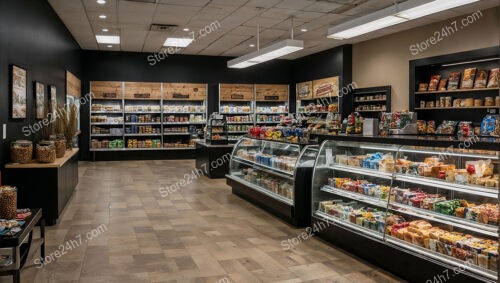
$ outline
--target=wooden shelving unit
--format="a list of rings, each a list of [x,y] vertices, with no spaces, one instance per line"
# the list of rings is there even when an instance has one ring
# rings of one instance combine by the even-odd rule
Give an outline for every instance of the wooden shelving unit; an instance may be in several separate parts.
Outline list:
[[[94,115],[121,118],[121,122],[90,122],[90,151],[128,151],[147,150],[190,149],[194,151],[194,146],[172,146],[178,143],[188,145],[192,135],[203,136],[203,129],[206,125],[207,109],[207,84],[202,84],[131,82],[91,82],[90,90],[94,93],[90,105],[100,104],[107,106],[114,106],[114,109],[120,108],[120,110],[96,110],[90,112],[90,116]],[[149,139],[156,145],[152,148],[146,147],[127,147],[129,139],[145,140]],[[117,144],[121,143],[122,147],[114,148],[98,148],[92,147],[92,140],[102,141],[107,140]],[[102,126],[102,128],[110,128],[119,129],[122,133],[93,133],[92,126]],[[152,120],[145,122],[126,120],[133,115],[150,115]],[[173,126],[188,128],[181,135],[164,130]],[[153,132],[141,132],[137,128],[142,126],[150,126],[154,128]],[[167,121],[168,116],[174,117],[183,116],[177,120],[172,122]],[[173,109],[196,109],[196,111],[170,111]],[[193,129],[192,133],[187,130]]]

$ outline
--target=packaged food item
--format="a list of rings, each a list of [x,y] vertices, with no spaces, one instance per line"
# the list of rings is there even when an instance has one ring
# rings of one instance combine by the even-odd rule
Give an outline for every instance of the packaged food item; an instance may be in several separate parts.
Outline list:
[[[426,92],[428,88],[429,85],[426,83],[420,83],[418,89],[419,92]]]
[[[441,91],[446,91],[446,87],[447,85],[448,79],[444,78],[440,78],[442,79],[440,80],[438,90]]]
[[[425,134],[427,130],[427,128],[426,121],[424,120],[417,120],[417,133],[420,134]]]
[[[449,135],[453,135],[455,132],[455,128],[457,124],[457,122],[456,121],[444,120],[438,127],[436,131],[436,134]]]
[[[431,121],[427,121],[427,134],[435,134],[436,130],[435,121],[433,120],[429,120]]]
[[[432,75],[430,81],[428,88],[428,91],[436,91],[440,80],[441,79],[441,75]]]
[[[500,70],[499,68],[495,68],[491,70],[490,71],[487,87],[490,88],[498,88],[499,86],[499,78]]]
[[[450,75],[448,83],[448,90],[454,90],[458,89],[459,84],[460,80],[461,73],[459,72],[451,72]]]
[[[474,84],[474,88],[486,88],[488,77],[488,70],[483,70],[481,69],[477,71],[477,74],[476,79]]]
[[[474,81],[476,76],[477,68],[467,68],[469,69],[465,69],[462,79],[461,85],[461,89],[470,89],[473,87]]]
[[[474,105],[475,107],[479,107],[484,106],[484,100],[481,98],[478,98],[474,99]]]
[[[472,122],[470,121],[460,121],[458,125],[458,136],[467,137],[469,137],[473,135],[473,131]]]
[[[25,140],[18,140],[11,143],[10,152],[11,156],[11,160],[13,163],[17,163],[26,164],[31,163],[33,159],[33,144],[31,141]]]
[[[500,130],[499,129],[499,124],[500,116],[496,115],[486,115],[483,119],[481,125],[481,135],[492,136],[498,136]]]
[[[449,201],[444,201],[436,203],[435,202],[434,209],[436,212],[448,215],[455,215],[455,211],[459,206],[460,208],[460,200],[447,200]]]

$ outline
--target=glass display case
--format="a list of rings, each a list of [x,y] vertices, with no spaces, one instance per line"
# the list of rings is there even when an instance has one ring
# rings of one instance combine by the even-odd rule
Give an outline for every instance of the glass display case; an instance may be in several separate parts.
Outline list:
[[[310,182],[315,159],[319,148],[303,144],[291,143],[242,137],[235,145],[232,153],[229,173],[226,177],[235,194],[239,195],[263,207],[296,225],[303,225],[309,217],[309,209],[304,208],[310,205]]]
[[[457,148],[439,148],[393,145],[338,141],[326,141],[322,144],[314,169],[312,190],[312,214],[314,219],[335,224],[330,233],[338,228],[377,241],[383,245],[417,257],[421,260],[452,268],[466,267],[460,275],[479,280],[496,282],[498,265],[498,235],[499,221],[498,192],[499,152]]]

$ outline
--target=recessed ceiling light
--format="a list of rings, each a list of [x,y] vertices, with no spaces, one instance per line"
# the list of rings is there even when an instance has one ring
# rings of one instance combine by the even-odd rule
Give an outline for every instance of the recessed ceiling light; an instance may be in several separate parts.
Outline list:
[[[171,47],[186,47],[194,40],[191,38],[176,38],[170,37],[172,38],[167,38],[164,44],[164,46]]]
[[[106,3],[106,0],[98,0],[96,1],[98,4],[102,4],[101,5]]]
[[[108,32],[110,30],[106,28],[103,28],[102,31],[104,32]]]
[[[112,48],[114,46],[110,45],[107,45],[108,48]]]
[[[306,32],[309,30],[306,28],[301,28],[301,32]]]
[[[120,44],[120,37],[118,36],[112,36],[100,35],[96,35],[96,39],[98,43],[103,44]]]
[[[98,18],[102,19],[106,19],[107,17],[107,16],[103,14],[98,16],[100,17]]]
[[[250,44],[249,47],[255,47],[255,44]]]
[[[189,31],[191,29],[187,28],[183,28],[183,31]]]

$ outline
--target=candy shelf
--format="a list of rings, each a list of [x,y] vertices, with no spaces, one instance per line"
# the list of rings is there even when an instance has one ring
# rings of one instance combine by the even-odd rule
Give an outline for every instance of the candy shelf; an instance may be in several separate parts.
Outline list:
[[[231,158],[229,174],[227,176],[227,184],[231,186],[233,193],[263,208],[294,225],[302,226],[308,223],[310,207],[310,188],[313,164],[317,151],[317,146],[304,145],[242,137],[238,141],[234,147]]]
[[[315,165],[313,177],[311,214],[313,223],[332,222],[333,226],[316,233],[322,238],[369,259],[408,280],[424,282],[444,268],[461,268],[469,259],[471,266],[456,279],[460,282],[482,281],[492,282],[497,280],[499,221],[498,194],[499,152],[476,149],[456,150],[445,156],[439,153],[447,152],[445,147],[440,148],[326,140],[321,146]],[[427,269],[423,272],[413,271],[403,264],[390,265],[387,261],[390,255],[399,256],[402,262],[418,262]],[[356,244],[362,238],[376,245],[379,253]],[[344,238],[354,234],[358,236],[357,240]],[[388,255],[381,257],[372,256],[380,253]]]

